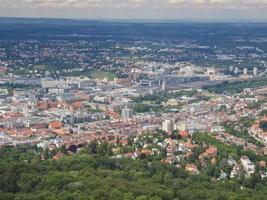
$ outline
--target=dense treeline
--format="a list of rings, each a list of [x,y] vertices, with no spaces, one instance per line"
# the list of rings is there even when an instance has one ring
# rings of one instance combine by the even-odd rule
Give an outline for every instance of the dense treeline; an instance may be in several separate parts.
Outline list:
[[[255,80],[245,81],[239,81],[230,83],[228,82],[224,82],[223,84],[219,84],[214,86],[209,86],[202,89],[206,89],[210,92],[219,93],[230,93],[234,94],[235,93],[239,93],[243,91],[243,89],[248,88],[255,88],[259,87],[264,86],[267,84],[267,80],[266,78],[264,79]]]
[[[74,200],[129,200],[154,200],[161,199],[165,200],[178,199],[182,200],[199,199],[238,199],[243,200],[250,199],[265,200],[267,193],[267,186],[263,184],[257,185],[253,189],[248,187],[241,189],[240,184],[236,181],[216,181],[205,175],[199,175],[191,176],[182,169],[171,165],[164,164],[159,161],[155,161],[149,162],[146,158],[133,160],[127,159],[116,159],[107,157],[110,152],[110,148],[106,145],[97,147],[94,143],[84,150],[72,156],[65,156],[57,160],[49,159],[51,157],[50,153],[36,148],[22,147],[13,148],[9,147],[1,148],[0,153],[1,158],[0,165],[0,199],[5,200],[13,199],[30,200],[40,199],[61,200],[65,199]],[[45,153],[48,159],[40,159]],[[64,152],[67,150],[61,147],[60,151]]]

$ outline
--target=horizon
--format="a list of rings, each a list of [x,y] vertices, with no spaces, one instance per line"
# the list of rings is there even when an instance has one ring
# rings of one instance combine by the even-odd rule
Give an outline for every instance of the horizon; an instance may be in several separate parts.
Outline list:
[[[266,11],[267,5],[267,0],[184,0],[103,0],[22,0],[0,0],[0,14],[5,17],[26,18],[41,18],[72,19],[103,20],[130,20],[167,21],[172,20],[176,21],[217,22],[267,22],[267,15]]]
[[[72,17],[74,18],[68,17],[22,17],[10,16],[12,17],[6,16],[0,16],[0,20],[33,20],[59,20],[80,21],[89,21],[108,22],[137,23],[179,23],[183,24],[183,23],[210,24],[220,23],[225,24],[265,24],[267,23],[267,19],[265,20],[248,20],[244,19],[226,20],[206,20],[186,19],[152,19],[154,18],[148,19],[139,19],[131,18],[133,19],[127,18],[78,18]]]

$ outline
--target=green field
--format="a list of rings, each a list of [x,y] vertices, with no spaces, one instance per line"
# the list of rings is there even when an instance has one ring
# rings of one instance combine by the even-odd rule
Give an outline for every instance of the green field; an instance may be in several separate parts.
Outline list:
[[[39,64],[41,65],[36,65],[34,66],[34,70],[46,70],[47,66],[46,68],[46,65]]]
[[[115,75],[109,72],[99,71],[93,71],[90,76],[91,76],[91,78],[95,79],[97,78],[102,79],[107,78],[109,81],[113,81],[116,77]]]

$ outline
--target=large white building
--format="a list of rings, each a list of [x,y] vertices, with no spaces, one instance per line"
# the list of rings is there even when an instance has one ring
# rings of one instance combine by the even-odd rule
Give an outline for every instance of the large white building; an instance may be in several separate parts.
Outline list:
[[[253,69],[253,74],[254,76],[258,76],[258,69],[259,68],[255,67]]]
[[[251,173],[252,175],[255,171],[255,166],[253,162],[251,162],[251,160],[246,156],[242,156],[241,159],[241,163],[243,167],[245,173],[247,177],[251,176]]]
[[[237,67],[235,67],[234,72],[236,74],[240,73],[239,72],[239,68]]]
[[[123,109],[122,110],[121,117],[124,122],[129,121],[131,118],[132,120],[133,114],[133,109],[130,109],[126,107]]]
[[[247,71],[248,72],[246,67],[245,69],[244,67],[243,71],[243,75],[247,75]]]
[[[174,119],[165,119],[167,120],[163,121],[162,126],[162,130],[168,133],[171,133],[174,129]]]

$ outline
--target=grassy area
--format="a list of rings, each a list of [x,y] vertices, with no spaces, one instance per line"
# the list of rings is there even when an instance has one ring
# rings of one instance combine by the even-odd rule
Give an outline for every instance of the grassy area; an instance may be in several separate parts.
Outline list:
[[[46,68],[46,65],[39,64],[41,65],[36,65],[34,66],[34,70],[46,70],[47,66]]]
[[[91,77],[95,79],[96,78],[97,78],[101,79],[106,78],[110,81],[113,81],[116,77],[113,73],[101,71],[94,71],[91,73]]]

